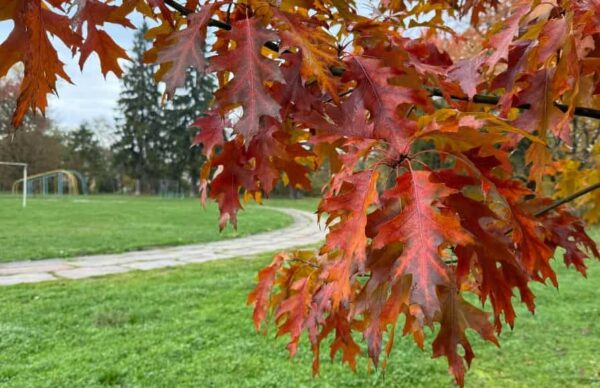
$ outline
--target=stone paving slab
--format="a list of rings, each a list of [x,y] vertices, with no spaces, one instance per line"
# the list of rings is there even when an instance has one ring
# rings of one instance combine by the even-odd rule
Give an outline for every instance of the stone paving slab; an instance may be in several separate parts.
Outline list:
[[[142,262],[127,264],[122,265],[127,268],[135,269],[140,270],[150,270],[178,266],[187,264],[187,263],[175,260],[158,260],[154,261],[146,262]]]
[[[180,259],[179,261],[180,261],[187,264],[196,263],[201,263],[209,261],[218,260],[229,258],[234,256],[231,256],[222,254],[220,255],[216,254],[212,256],[201,256],[185,257]]]
[[[43,266],[61,263],[63,263],[66,261],[63,259],[45,259],[43,260],[34,260],[36,261],[30,260],[19,261],[4,263],[0,264],[0,270],[5,270],[15,268],[25,268],[39,266]]]
[[[128,268],[121,266],[105,266],[103,267],[84,267],[67,270],[53,272],[60,278],[73,279],[81,279],[100,276],[119,273],[127,272]]]
[[[117,265],[147,261],[161,260],[174,257],[172,254],[157,255],[153,254],[150,256],[146,256],[143,252],[139,252],[134,256],[130,255],[124,256],[114,255],[112,256],[100,257],[96,259],[90,259],[86,258],[74,260],[70,262],[75,266],[80,268],[112,266]]]
[[[50,274],[46,273],[29,273],[27,274],[21,274],[9,276],[0,276],[0,286],[6,286],[27,283],[36,283],[45,281],[56,280],[56,277]]]
[[[47,263],[33,264],[36,262],[27,262],[31,263],[26,266],[18,266],[14,267],[0,268],[0,276],[13,275],[24,274],[45,273],[49,273],[62,270],[71,269],[74,267],[65,262],[56,262]]]
[[[56,259],[16,262],[0,264],[0,286],[66,279],[80,279],[122,273],[135,270],[149,270],[244,256],[248,256],[314,244],[324,239],[326,231],[318,225],[314,214],[294,209],[276,208],[268,208],[288,214],[293,217],[293,224],[282,229],[234,239],[182,246],[154,249],[116,254],[84,256],[70,259]]]

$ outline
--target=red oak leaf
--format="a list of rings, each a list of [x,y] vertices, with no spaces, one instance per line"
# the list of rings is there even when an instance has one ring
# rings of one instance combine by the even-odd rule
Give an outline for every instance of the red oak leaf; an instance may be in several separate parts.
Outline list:
[[[252,304],[255,306],[253,316],[255,327],[257,331],[260,329],[260,325],[265,319],[269,305],[270,294],[274,284],[277,273],[287,258],[287,256],[283,254],[276,255],[271,264],[260,271],[258,275],[258,283],[255,289],[248,295],[247,304]]]
[[[465,361],[469,367],[474,356],[470,342],[466,335],[466,329],[472,329],[478,332],[481,337],[499,346],[495,336],[493,327],[489,320],[489,315],[471,304],[465,301],[455,285],[443,287],[438,290],[441,305],[440,330],[432,344],[434,358],[443,356],[447,357],[450,371],[454,376],[458,385],[464,386]],[[459,354],[459,345],[464,350],[464,357]]]
[[[274,83],[272,87],[274,96],[281,106],[281,116],[285,118],[296,112],[310,113],[313,105],[319,105],[319,99],[313,92],[315,90],[305,86],[300,72],[301,60],[301,53],[285,53],[280,56],[285,59],[285,63],[281,68],[285,80],[284,84],[278,83]]]
[[[319,23],[316,19],[312,19],[304,17],[298,14],[276,11],[275,14],[276,20],[276,24],[280,31],[281,40],[282,40],[280,49],[285,50],[294,47],[299,48],[302,59],[300,73],[305,80],[308,80],[314,76],[324,92],[328,93],[334,101],[338,101],[338,82],[332,74],[330,68],[337,66],[341,66],[341,62],[338,58],[338,53],[335,44],[335,38],[327,33],[322,27],[323,23]]]
[[[586,232],[584,223],[579,219],[563,209],[558,209],[557,211],[549,213],[541,217],[543,223],[551,233],[547,240],[554,251],[557,247],[565,248],[564,261],[567,266],[573,265],[582,275],[586,276],[586,266],[584,260],[592,255],[600,260],[600,253],[594,241]]]
[[[308,278],[303,278],[294,282],[290,288],[292,294],[280,304],[275,313],[276,322],[281,323],[277,332],[277,336],[281,336],[285,334],[290,334],[290,341],[287,348],[292,356],[297,352],[297,347],[304,324],[309,312],[309,308],[311,299],[310,288],[310,283]]]
[[[187,68],[195,68],[198,72],[202,74],[206,71],[208,64],[205,58],[205,43],[208,24],[218,3],[208,3],[203,5],[200,11],[191,15],[187,19],[187,27],[182,30],[173,32],[165,38],[171,44],[161,49],[158,54],[157,59],[158,64],[169,63],[170,65],[167,71],[162,75],[161,80],[166,83],[166,92],[168,96],[172,96],[176,89],[183,86],[185,79]]]
[[[462,281],[471,273],[472,265],[476,266],[478,274],[478,287],[477,291],[482,302],[486,301],[489,296],[494,312],[496,329],[499,333],[501,329],[500,315],[504,313],[504,319],[511,327],[514,325],[515,313],[512,301],[514,287],[518,288],[521,294],[521,301],[526,304],[530,311],[535,311],[534,298],[527,284],[530,278],[515,253],[511,239],[505,235],[506,223],[502,222],[497,214],[484,204],[459,194],[453,194],[444,202],[450,207],[460,214],[462,227],[469,231],[475,237],[474,244],[467,246],[457,246],[454,251],[458,258],[457,277]]]
[[[330,357],[333,361],[337,352],[342,351],[342,362],[346,362],[354,370],[356,370],[356,358],[360,352],[360,348],[352,336],[352,328],[351,324],[348,320],[346,311],[342,309],[329,316],[320,335],[321,339],[324,338],[333,331],[335,332],[335,338],[330,347]]]
[[[257,189],[249,158],[243,145],[239,141],[233,140],[225,143],[221,152],[210,161],[212,167],[217,167],[217,172],[210,184],[210,192],[209,196],[217,201],[219,205],[220,215],[221,213],[219,224],[221,231],[229,220],[234,227],[237,227],[237,212],[241,208],[240,197],[240,189],[243,188],[249,191],[254,191]]]
[[[500,60],[506,60],[508,57],[509,47],[519,30],[519,24],[522,18],[530,11],[530,4],[523,4],[516,8],[508,19],[499,23],[500,31],[492,35],[487,42],[486,46],[493,49],[493,52],[485,60],[485,64],[492,70]]]
[[[459,83],[463,91],[466,93],[471,101],[476,93],[477,95],[477,87],[482,82],[482,78],[479,72],[482,62],[483,62],[481,58],[474,58],[472,59],[467,59],[461,60],[454,64],[448,71],[448,78],[453,81]]]
[[[328,213],[327,223],[329,230],[325,244],[321,250],[322,254],[338,249],[347,260],[356,260],[359,267],[364,267],[364,262],[366,255],[367,238],[365,232],[369,208],[378,201],[377,189],[376,185],[379,174],[371,170],[356,173],[344,179],[339,192],[330,192],[323,200],[319,206],[318,213]],[[339,221],[332,225],[335,220]]]
[[[80,50],[79,64],[82,69],[92,52],[97,53],[101,66],[102,73],[106,76],[111,71],[118,77],[122,76],[123,71],[118,63],[118,58],[129,59],[128,55],[124,49],[115,43],[108,33],[98,28],[102,26],[106,23],[113,23],[130,28],[134,28],[134,26],[125,15],[121,14],[119,6],[111,5],[95,0],[79,0],[75,3],[77,6],[77,11],[72,20],[76,30],[82,37],[85,25],[86,35]]]
[[[19,127],[29,108],[34,110],[39,109],[43,114],[47,106],[47,94],[56,92],[56,83],[59,77],[70,82],[70,77],[65,73],[63,63],[59,60],[58,55],[49,38],[49,33],[53,34],[70,48],[75,47],[80,44],[81,38],[69,29],[69,21],[66,17],[53,12],[36,0],[26,0],[18,4],[13,4],[10,10],[15,18],[14,28],[5,41],[0,44],[0,77],[4,77],[16,62],[23,62],[25,70],[15,111],[12,118],[12,126]]]
[[[253,138],[248,148],[248,153],[253,156],[256,163],[255,172],[262,189],[265,194],[270,194],[279,180],[282,174],[285,174],[291,187],[296,189],[307,190],[311,190],[311,183],[309,179],[310,168],[306,165],[301,164],[299,161],[312,159],[314,155],[300,144],[293,141],[293,136],[280,127],[278,122],[271,118],[265,118],[265,125],[266,129]]]
[[[203,152],[205,156],[209,157],[213,155],[214,148],[217,146],[222,146],[224,142],[225,121],[218,112],[211,111],[204,117],[198,118],[193,124],[193,126],[199,128],[200,130],[193,140],[193,145],[203,145]]]
[[[448,268],[442,259],[442,250],[450,245],[457,244],[465,245],[472,242],[472,236],[461,227],[458,216],[439,204],[442,199],[456,192],[456,190],[430,180],[431,173],[426,171],[412,171],[401,175],[396,182],[396,186],[384,193],[383,197],[386,202],[401,201],[402,209],[392,216],[383,214],[372,217],[372,221],[379,224],[373,240],[373,249],[380,249],[389,244],[401,242],[404,246],[402,253],[398,258],[394,271],[396,277],[412,275],[411,303],[418,304],[422,309],[426,319],[430,321],[440,308],[436,291],[437,287],[448,283]]]
[[[265,87],[264,82],[269,81],[285,82],[280,69],[276,62],[261,55],[262,44],[277,38],[275,33],[264,28],[258,18],[251,18],[238,21],[232,24],[232,29],[225,34],[225,38],[236,42],[235,48],[215,57],[211,57],[211,70],[233,72],[233,79],[223,86],[216,94],[218,107],[225,110],[240,103],[243,109],[243,114],[239,121],[234,125],[235,129],[244,136],[246,143],[250,142],[253,137],[260,132],[261,125],[260,120],[262,116],[279,117],[279,104],[270,96]]]
[[[425,109],[430,109],[431,105],[426,92],[419,87],[412,87],[403,83],[395,84],[402,73],[383,65],[382,61],[370,58],[357,56],[351,56],[345,62],[352,70],[344,74],[344,81],[355,80],[357,85],[346,104],[351,104],[365,107],[369,111],[374,127],[374,136],[389,140],[399,148],[403,148],[407,139],[411,134],[411,127],[397,114],[396,109],[400,104],[409,104],[416,105]]]

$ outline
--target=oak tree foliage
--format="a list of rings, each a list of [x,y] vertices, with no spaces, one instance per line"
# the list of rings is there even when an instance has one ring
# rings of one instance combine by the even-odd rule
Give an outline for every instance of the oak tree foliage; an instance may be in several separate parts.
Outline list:
[[[134,28],[128,16],[137,10],[158,24],[145,35],[154,43],[145,58],[157,66],[156,80],[165,82],[167,98],[183,85],[187,68],[216,76],[220,85],[210,110],[195,122],[199,130],[196,140],[207,159],[200,172],[201,196],[219,202],[221,227],[235,222],[243,199],[261,201],[279,182],[310,190],[309,173],[326,164],[331,172],[318,212],[329,227],[325,243],[318,252],[302,251],[279,254],[259,275],[259,284],[249,297],[257,330],[270,317],[275,321],[278,336],[289,336],[289,352],[294,355],[305,332],[314,356],[313,371],[318,374],[321,345],[326,339],[331,357],[339,354],[354,369],[364,340],[368,358],[376,366],[390,354],[396,334],[410,335],[421,348],[428,327],[434,332],[433,357],[445,357],[458,385],[475,355],[466,333],[469,328],[494,345],[503,327],[514,325],[516,296],[533,313],[536,299],[529,286],[533,282],[559,284],[551,262],[558,247],[565,249],[564,262],[585,275],[585,258],[600,256],[582,221],[564,207],[543,211],[552,201],[541,194],[541,183],[555,165],[548,145],[550,141],[571,145],[571,124],[576,107],[600,108],[600,2],[596,0],[514,0],[502,19],[486,27],[480,48],[467,57],[453,61],[443,42],[456,36],[454,20],[468,22],[474,30],[500,2],[496,0],[382,0],[371,18],[360,14],[353,0],[241,0],[176,2],[169,0],[6,0],[0,10],[0,20],[12,20],[15,28],[0,46],[0,76],[4,76],[15,63],[22,62],[25,70],[12,123],[18,127],[29,108],[43,112],[59,78],[70,80],[54,47],[58,40],[78,54],[81,67],[93,53],[98,56],[103,73],[122,74],[120,59],[128,56],[103,27],[109,23]],[[522,149],[527,177],[516,176],[511,153]],[[490,106],[476,103],[480,93],[499,96]]]

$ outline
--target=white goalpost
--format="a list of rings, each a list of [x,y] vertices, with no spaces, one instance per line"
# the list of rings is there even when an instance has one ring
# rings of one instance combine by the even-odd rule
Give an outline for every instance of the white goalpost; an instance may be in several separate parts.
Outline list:
[[[9,166],[22,167],[23,169],[23,181],[22,200],[22,204],[23,208],[25,208],[27,204],[27,169],[28,165],[26,163],[8,162],[4,162],[0,161],[0,165],[5,165]]]

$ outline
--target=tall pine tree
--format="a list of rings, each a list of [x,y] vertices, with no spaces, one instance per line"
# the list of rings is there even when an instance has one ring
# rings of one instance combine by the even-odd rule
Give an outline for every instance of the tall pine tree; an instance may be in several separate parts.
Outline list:
[[[117,120],[118,126],[117,132],[119,139],[115,145],[115,160],[125,174],[130,176],[140,183],[136,186],[146,192],[156,192],[158,179],[166,179],[178,182],[188,175],[194,188],[196,185],[199,167],[202,161],[202,157],[198,150],[190,147],[196,131],[191,126],[194,120],[207,110],[216,85],[212,78],[202,76],[192,69],[188,70],[184,88],[176,93],[172,100],[163,105],[162,93],[153,78],[156,71],[155,66],[145,64],[143,60],[144,53],[148,48],[148,44],[144,37],[147,27],[136,33],[133,51],[133,63],[126,71],[122,81],[122,92],[119,100],[120,116]]]
[[[156,70],[154,65],[148,65],[143,63],[144,52],[148,49],[148,44],[144,37],[148,27],[144,26],[141,30],[136,33],[133,49],[133,60],[122,79],[122,91],[118,102],[120,115],[117,119],[117,134],[119,139],[114,146],[115,154],[115,161],[123,172],[136,180],[136,193],[141,190],[150,191],[150,178],[162,176],[161,134],[163,123],[163,116],[161,104],[161,94],[154,81],[153,76]]]
[[[165,117],[169,134],[165,150],[166,157],[171,161],[168,167],[169,176],[175,179],[188,175],[194,188],[197,184],[200,167],[203,161],[203,157],[198,147],[192,147],[193,140],[198,129],[190,125],[207,110],[212,99],[216,84],[212,77],[203,76],[194,69],[188,69],[183,90],[175,94],[165,110]]]

